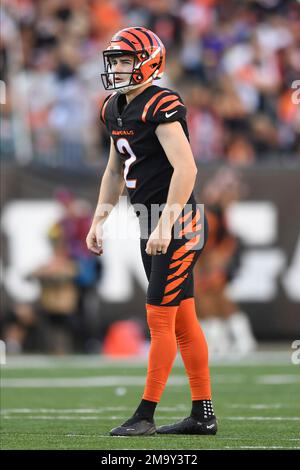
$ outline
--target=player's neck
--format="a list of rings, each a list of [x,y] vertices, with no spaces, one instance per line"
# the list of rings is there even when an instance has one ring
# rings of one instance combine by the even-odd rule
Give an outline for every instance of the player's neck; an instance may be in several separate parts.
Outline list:
[[[134,98],[140,94],[147,88],[152,85],[152,82],[149,83],[144,85],[144,86],[134,90],[129,91],[131,92],[126,93],[126,99],[128,105]]]

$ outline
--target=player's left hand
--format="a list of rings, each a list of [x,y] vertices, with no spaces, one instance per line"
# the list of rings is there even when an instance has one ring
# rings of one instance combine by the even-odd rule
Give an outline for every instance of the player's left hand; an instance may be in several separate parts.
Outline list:
[[[151,234],[149,238],[146,246],[146,250],[145,250],[148,255],[157,255],[166,254],[169,245],[171,240],[171,230],[167,229],[163,229],[159,226],[157,226]]]

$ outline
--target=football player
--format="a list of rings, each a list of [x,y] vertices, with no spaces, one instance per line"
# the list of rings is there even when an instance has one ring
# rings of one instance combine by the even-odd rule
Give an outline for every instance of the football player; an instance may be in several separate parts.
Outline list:
[[[143,263],[149,282],[146,301],[147,320],[151,337],[146,383],[141,402],[130,419],[110,431],[111,436],[134,436],[155,434],[217,434],[217,423],[212,406],[207,345],[196,315],[193,290],[193,267],[203,248],[206,235],[204,215],[194,198],[193,191],[197,170],[189,143],[185,107],[180,95],[172,90],[154,85],[152,80],[161,78],[164,72],[166,54],[164,45],[156,34],[142,27],[130,27],[117,32],[103,53],[104,71],[102,78],[105,89],[113,92],[106,98],[101,110],[101,118],[110,135],[111,145],[108,163],[102,179],[97,207],[91,228],[87,236],[87,247],[99,256],[103,253],[102,226],[109,214],[107,203],[112,207],[117,203],[125,184],[132,204],[146,210],[136,210],[141,226],[140,246]],[[154,417],[155,407],[160,400],[177,352],[178,343],[189,380],[192,402],[191,414],[180,422],[155,428]],[[158,214],[153,208],[159,209]]]

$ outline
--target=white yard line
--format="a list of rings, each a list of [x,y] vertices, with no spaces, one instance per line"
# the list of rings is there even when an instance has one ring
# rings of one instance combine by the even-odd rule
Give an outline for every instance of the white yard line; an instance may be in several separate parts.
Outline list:
[[[60,377],[44,378],[11,378],[1,380],[1,386],[4,388],[62,388],[75,387],[79,388],[84,387],[104,387],[135,386],[144,386],[145,380],[145,376],[122,376],[116,375],[114,376],[89,377],[69,378]],[[216,383],[241,383],[247,380],[247,377],[238,375],[226,376],[219,375],[213,382]],[[188,380],[186,376],[173,374],[168,380],[168,385],[188,385]]]
[[[274,404],[232,404],[226,405],[227,408],[236,409],[242,408],[247,409],[255,409],[259,410],[270,409],[292,408],[293,408],[297,405],[292,404],[288,404],[276,403]]]
[[[274,417],[262,416],[246,416],[248,417],[242,416],[237,416],[233,417],[226,417],[221,419],[223,420],[242,421],[246,420],[247,421],[300,421],[300,416],[296,417],[295,416],[291,417],[273,416]]]
[[[120,358],[114,359],[98,355],[76,355],[59,358],[51,356],[41,355],[24,355],[20,356],[8,356],[5,368],[10,369],[40,369],[65,368],[65,367],[77,369],[78,368],[91,369],[119,367],[123,366],[135,368],[145,367],[147,363],[147,357],[127,358]],[[231,366],[237,366],[280,365],[291,366],[291,353],[290,344],[287,344],[285,350],[277,351],[257,351],[245,357],[239,357],[235,355],[225,358],[210,358],[210,365]],[[174,365],[182,365],[181,359],[178,354]]]
[[[80,438],[88,439],[95,438],[100,438],[109,439],[112,437],[108,433],[104,434],[92,434],[88,433],[84,434],[75,433],[61,434],[57,434],[51,432],[47,435],[53,437],[57,437]],[[214,440],[219,441],[251,441],[253,438],[244,438],[239,436],[233,437],[222,437],[217,435],[213,437]],[[285,441],[292,442],[296,442],[300,441],[300,438],[279,438],[275,437],[276,442]],[[157,435],[155,436],[147,436],[147,440],[152,439],[168,439],[168,440],[172,439],[172,436],[167,436]],[[191,441],[191,437],[198,437],[196,436],[180,435],[176,435],[176,439]],[[26,434],[27,436],[32,433],[17,433],[20,435]],[[113,439],[117,439],[119,436],[114,436]],[[120,435],[119,438],[124,438]],[[231,448],[237,448],[236,446]],[[259,437],[262,439],[264,437]]]
[[[52,421],[61,420],[106,420],[104,421],[111,420],[120,420],[120,421],[128,419],[128,416],[123,415],[119,416],[105,416],[107,417],[99,416],[53,416],[37,415],[31,416],[33,415],[28,415],[23,419],[38,420],[54,420]],[[167,417],[156,417],[155,420],[167,420],[165,419],[174,420],[180,420],[184,417],[180,416],[169,416]],[[4,414],[3,419],[10,420],[14,420],[21,418],[17,416],[13,416],[5,415]]]
[[[64,420],[112,420],[119,419],[121,420],[129,417],[124,415],[115,416],[109,415],[111,416],[62,416],[58,415],[56,416],[34,415],[26,415],[25,419],[48,420],[55,420],[59,419]],[[300,417],[287,417],[277,416],[273,417],[253,416],[239,416],[235,417],[223,417],[221,421],[285,421],[300,421]],[[184,416],[158,416],[154,419],[159,420],[181,420]],[[4,414],[2,419],[20,419],[20,416],[13,416]]]
[[[5,379],[2,380],[2,387],[7,388],[66,388],[70,387],[74,388],[91,387],[103,387],[134,386],[144,386],[145,381],[145,377],[129,376],[123,377],[119,376],[92,377],[70,378],[37,378]],[[175,375],[167,382],[173,385],[183,385],[188,383],[186,378],[183,376]]]
[[[115,375],[111,376],[103,376],[99,377],[95,376],[90,377],[68,378],[61,377],[43,378],[9,378],[1,380],[1,386],[4,388],[62,388],[75,387],[79,388],[86,387],[143,386],[145,382],[145,376],[126,376]],[[252,379],[244,375],[237,374],[223,375],[219,374],[214,376],[212,382],[215,384],[232,384],[252,382],[263,385],[280,385],[300,383],[300,376],[291,374],[279,375],[255,375]],[[168,385],[188,385],[188,379],[184,374],[180,375],[172,374],[168,381]]]
[[[2,408],[1,414],[31,414],[35,413],[46,414],[60,414],[58,413],[67,414],[87,414],[112,412],[121,411],[132,411],[132,407],[128,406],[102,406],[104,407],[90,408],[51,408]],[[297,405],[276,403],[277,404],[237,404],[227,405],[226,408],[237,409],[250,409],[259,410],[270,409],[295,408]],[[179,404],[174,406],[159,406],[158,411],[161,412],[184,411],[190,410],[190,405]],[[300,413],[300,406],[298,406],[299,410]]]
[[[72,413],[76,414],[102,413],[114,411],[126,411],[131,409],[128,407],[105,407],[101,408],[96,408],[62,409],[56,409],[36,408],[38,409],[30,408],[23,408],[5,409],[0,413],[5,414],[28,414],[32,413],[53,414],[58,414],[60,413],[65,414]]]
[[[132,407],[118,406],[120,407],[110,407],[88,408],[65,409],[29,408],[17,408],[3,409],[1,413],[4,414],[28,414],[32,413],[59,414],[59,413],[66,414],[70,413],[79,414],[100,413],[120,411],[132,411]],[[165,407],[163,406],[159,407],[159,411],[162,412],[189,410],[191,406],[183,405],[179,405],[172,407]]]
[[[223,447],[226,449],[245,449],[243,450],[250,449],[281,449],[285,450],[292,449],[290,450],[300,449],[300,447],[294,446],[234,446],[236,447],[228,446]]]
[[[256,378],[257,383],[265,385],[277,385],[296,383],[300,383],[300,378],[299,369],[297,370],[298,374],[296,375],[287,374],[268,375],[270,374],[266,375],[257,376],[257,380]]]
[[[68,434],[63,437],[75,438],[79,437],[86,438],[110,438],[109,434],[75,434],[71,433],[73,434]],[[222,440],[226,441],[230,440],[243,441],[251,441],[251,438],[245,438],[235,437],[237,438],[225,437],[213,436],[213,439],[217,441],[222,441]],[[176,439],[191,441],[191,437],[197,438],[197,436],[180,435],[176,435]],[[168,436],[157,435],[155,436],[147,436],[147,438],[157,439],[159,436],[159,439],[163,438],[172,439],[172,436],[168,435]],[[300,439],[286,438],[276,438],[276,442],[277,441],[300,441]],[[241,447],[254,447],[252,446],[238,446]],[[238,448],[236,447],[226,447],[227,448]],[[266,448],[270,448],[267,445]],[[258,446],[261,448],[262,446]],[[206,438],[206,436],[203,437]],[[123,436],[118,436],[121,437]]]

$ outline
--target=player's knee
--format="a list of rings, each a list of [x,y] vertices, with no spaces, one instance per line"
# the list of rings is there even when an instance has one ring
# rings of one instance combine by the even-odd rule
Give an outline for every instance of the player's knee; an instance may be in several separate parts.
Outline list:
[[[151,304],[146,303],[147,311],[147,321],[150,331],[158,331],[162,332],[166,331],[168,332],[173,331],[175,337],[175,319],[176,315],[177,307],[171,307],[159,305]]]

